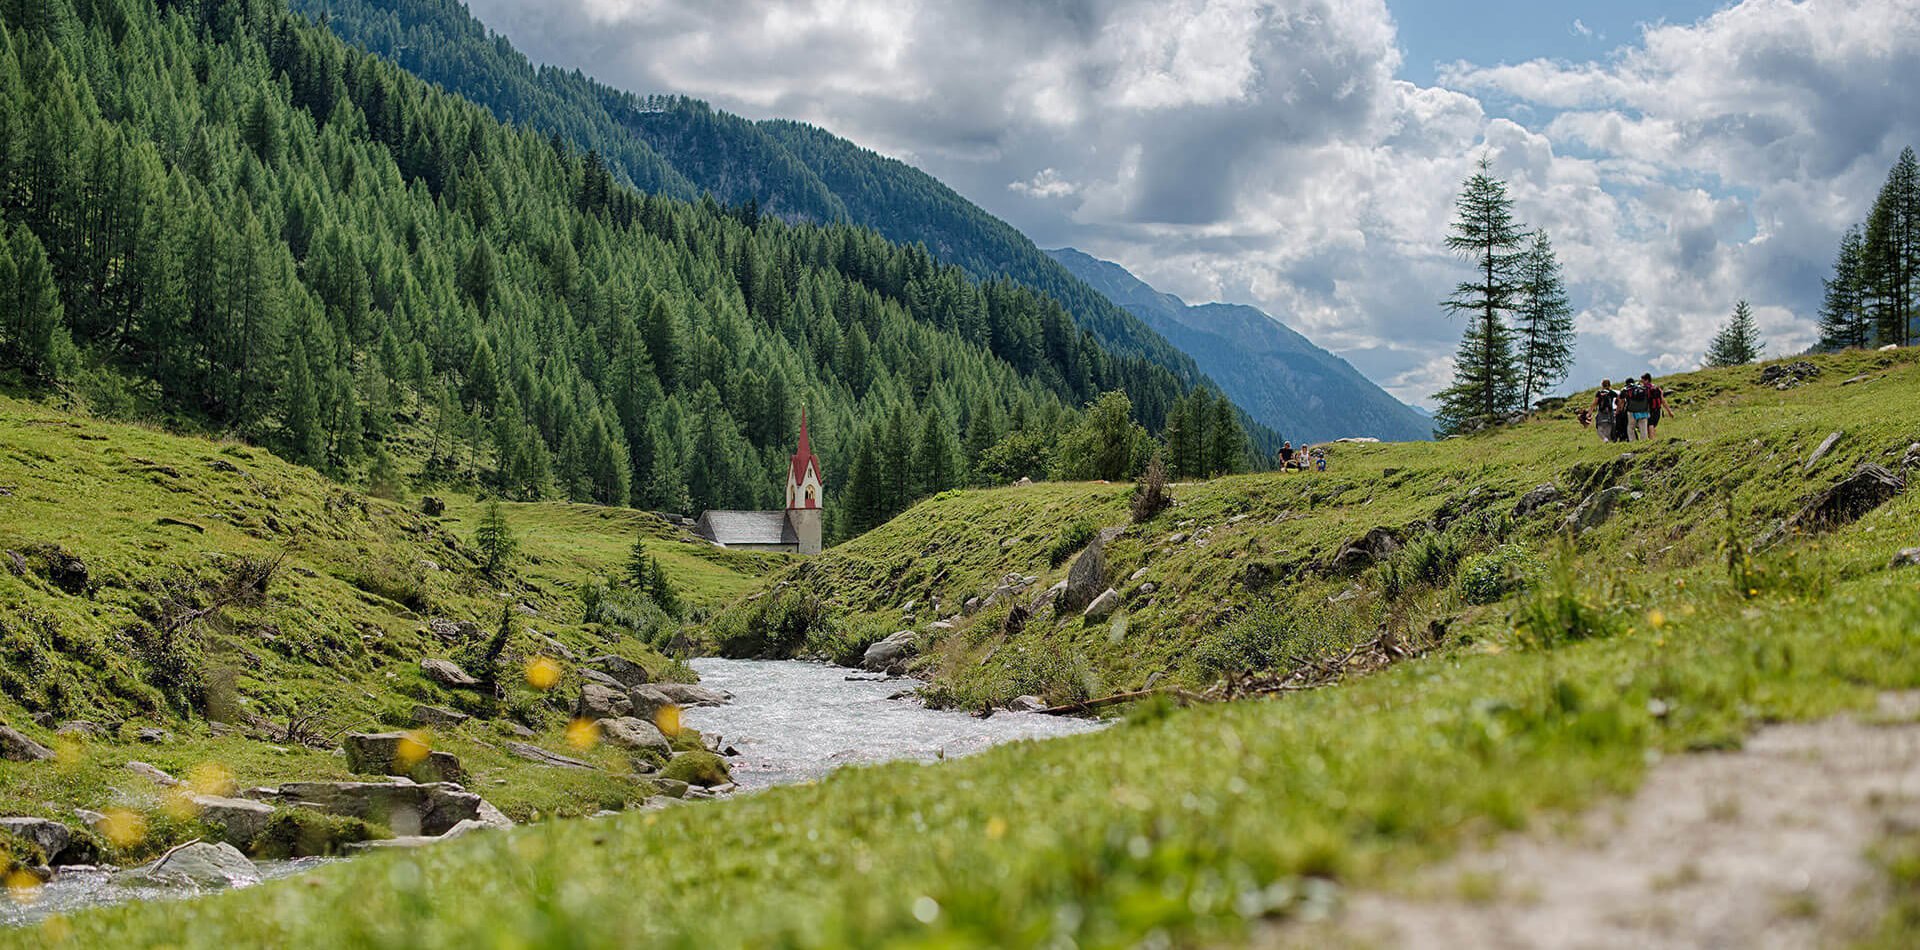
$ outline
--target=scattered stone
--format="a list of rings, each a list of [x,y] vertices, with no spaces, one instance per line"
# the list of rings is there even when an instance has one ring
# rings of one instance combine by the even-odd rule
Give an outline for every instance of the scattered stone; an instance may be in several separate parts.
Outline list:
[[[1009,537],[1003,539],[1000,543],[1001,550],[1011,549],[1017,542],[1015,538]]]
[[[146,762],[136,760],[125,763],[123,768],[129,771],[142,776],[162,787],[175,787],[182,785],[180,781],[162,770]]]
[[[1525,518],[1547,506],[1559,504],[1563,499],[1563,495],[1556,485],[1547,482],[1527,492],[1516,501],[1513,511],[1514,518]]]
[[[1844,386],[1866,381],[1872,378],[1872,374],[1860,374],[1842,381],[1841,385]]]
[[[607,741],[627,749],[667,752],[671,751],[671,742],[652,722],[632,717],[601,719],[599,723],[602,734]]]
[[[443,707],[424,704],[416,704],[412,711],[413,722],[420,725],[442,727],[453,727],[468,721],[471,717],[467,714]]]
[[[906,665],[918,652],[917,634],[911,630],[901,630],[869,646],[862,656],[861,667],[869,671],[899,674],[905,672]]]
[[[1763,385],[1770,385],[1781,390],[1789,389],[1821,375],[1821,369],[1815,364],[1803,360],[1789,363],[1769,365],[1762,370],[1760,381]]]
[[[1029,694],[1020,696],[1009,702],[1007,708],[1011,711],[1032,712],[1047,708],[1047,704],[1038,696]]]
[[[612,678],[624,689],[649,683],[651,678],[646,669],[639,664],[620,656],[612,655],[603,655],[592,658],[587,661],[588,666]]]
[[[0,832],[5,832],[28,842],[40,850],[50,865],[81,863],[63,860],[63,853],[67,851],[73,839],[72,832],[62,823],[48,819],[33,817],[0,817]]]
[[[1331,563],[1333,570],[1350,573],[1357,572],[1389,557],[1401,549],[1400,539],[1394,530],[1386,527],[1377,527],[1370,530],[1359,538],[1349,541],[1335,555]]]
[[[602,672],[588,668],[581,668],[577,671],[586,682],[617,690],[623,690],[627,688],[617,680]]]
[[[498,828],[510,828],[515,827],[516,823],[488,801],[482,799],[476,810],[476,816],[473,820],[487,827]]]
[[[156,727],[143,727],[136,732],[135,739],[141,743],[158,745],[170,743],[173,739],[171,733],[164,729]]]
[[[518,757],[546,766],[574,768],[591,770],[596,767],[586,762],[556,753],[522,742],[506,742],[503,747],[510,753]]]
[[[1023,476],[1012,484],[1016,487],[1022,487],[1031,486],[1033,483],[1031,477]]]
[[[1149,572],[1147,567],[1141,567],[1132,573],[1128,579],[1129,583],[1140,582]]]
[[[1187,539],[1189,535],[1185,532],[1175,532],[1168,536],[1167,541],[1169,545],[1178,545],[1184,543]]]
[[[37,573],[63,592],[73,595],[88,595],[92,588],[90,570],[82,559],[56,544],[41,544],[27,550],[28,564],[37,567]]]
[[[26,762],[52,760],[55,755],[51,749],[4,725],[0,725],[0,758],[9,761]]]
[[[962,610],[966,614],[970,615],[977,612],[981,608],[983,604],[982,598],[975,596],[967,599],[963,604]]]
[[[1575,535],[1581,535],[1602,525],[1610,519],[1616,505],[1629,491],[1623,486],[1614,486],[1595,493],[1582,502],[1564,521],[1564,526]]]
[[[1857,520],[1903,491],[1907,485],[1905,479],[1880,465],[1865,462],[1847,478],[1818,494],[1785,523],[1785,527],[1819,531],[1841,526]]]
[[[330,814],[383,823],[398,835],[440,835],[462,821],[477,818],[483,799],[454,783],[358,782],[302,781],[285,783],[276,788],[252,789],[247,792],[248,797],[304,807]]]
[[[617,689],[593,683],[583,685],[575,710],[575,717],[594,719],[611,719],[628,715],[635,706],[625,693]]]
[[[343,740],[349,771],[359,774],[386,775],[405,775],[428,782],[455,782],[465,777],[458,757],[448,752],[433,750],[411,763],[406,762],[402,749],[416,741],[410,735],[400,732],[376,733],[348,733]]]
[[[195,794],[187,797],[198,811],[199,819],[220,829],[225,842],[237,845],[245,845],[266,829],[276,812],[274,807],[258,801],[220,796]]]
[[[72,720],[60,724],[55,730],[55,736],[76,737],[90,739],[106,739],[109,734],[107,729],[99,723],[83,720]]]
[[[1065,582],[1066,586],[1058,596],[1058,608],[1062,611],[1081,611],[1108,586],[1107,567],[1104,556],[1105,541],[1097,539],[1077,555],[1070,568]]]
[[[1818,462],[1824,458],[1834,447],[1843,436],[1843,431],[1834,431],[1823,440],[1806,461],[1804,471],[1811,472]]]
[[[1891,567],[1920,566],[1920,547],[1901,549],[1892,560]]]
[[[1088,620],[1101,620],[1112,614],[1120,606],[1120,597],[1117,591],[1112,588],[1108,588],[1086,606],[1082,617]]]
[[[675,779],[665,778],[656,778],[651,781],[659,790],[659,795],[672,799],[680,799],[685,797],[690,787],[687,782]]]
[[[1158,588],[1156,583],[1149,581],[1140,585],[1137,592],[1142,596],[1149,596],[1155,593]]]
[[[260,883],[261,879],[258,869],[245,855],[228,843],[194,842],[169,852],[153,864],[122,873],[117,879],[122,883],[150,886],[177,887],[242,887]]]
[[[445,514],[445,501],[437,496],[423,496],[421,500],[421,510],[423,514],[432,517],[439,517]]]
[[[7,570],[15,577],[25,577],[28,572],[27,564],[19,552],[7,549],[4,553],[4,559]]]
[[[1066,590],[1068,582],[1063,579],[1050,587],[1035,598],[1033,606],[1036,611],[1054,602]]]
[[[509,721],[504,723],[503,726],[509,733],[519,738],[526,739],[531,739],[536,738],[537,733],[523,724]]]
[[[79,820],[91,829],[98,831],[103,830],[109,821],[108,816],[103,813],[83,808],[76,807],[72,811]]]
[[[477,624],[470,621],[457,621],[438,617],[427,620],[427,631],[442,642],[451,643],[469,642],[479,637],[482,632]]]
[[[1910,445],[1907,449],[1901,463],[1903,468],[1909,469],[1920,467],[1920,441]]]
[[[942,631],[950,630],[954,628],[954,623],[946,620],[936,620],[929,625],[932,630]]]
[[[420,663],[421,670],[428,679],[441,685],[452,688],[472,688],[480,686],[480,682],[453,662],[442,659],[422,659]]]

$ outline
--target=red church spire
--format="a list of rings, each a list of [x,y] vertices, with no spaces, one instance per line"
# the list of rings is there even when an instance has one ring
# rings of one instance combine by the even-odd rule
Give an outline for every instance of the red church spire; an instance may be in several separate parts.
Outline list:
[[[806,412],[803,406],[798,446],[791,460],[788,500],[790,508],[818,508],[820,503],[817,495],[809,496],[804,493],[810,472],[816,487],[820,481],[820,471],[817,457],[811,451]]]

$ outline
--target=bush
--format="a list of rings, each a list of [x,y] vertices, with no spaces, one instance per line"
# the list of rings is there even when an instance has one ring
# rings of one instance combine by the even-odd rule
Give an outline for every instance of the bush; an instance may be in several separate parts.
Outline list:
[[[1291,670],[1300,665],[1349,648],[1366,633],[1362,616],[1355,611],[1318,604],[1304,607],[1291,607],[1271,602],[1258,604],[1201,641],[1195,649],[1195,660],[1201,668],[1220,674],[1239,674]]]
[[[1098,534],[1098,527],[1092,521],[1085,519],[1076,519],[1065,528],[1060,536],[1048,550],[1047,555],[1050,565],[1056,568],[1092,542]]]
[[[724,759],[711,752],[700,750],[680,753],[672,758],[660,773],[662,778],[686,782],[691,785],[709,787],[731,783],[732,779]]]
[[[1162,457],[1156,454],[1149,463],[1137,485],[1131,508],[1131,515],[1134,523],[1145,523],[1172,505],[1172,499],[1168,486],[1167,470]]]
[[[857,666],[868,647],[894,632],[891,625],[874,618],[834,624],[816,631],[810,636],[807,647],[809,653],[821,656],[840,666]]]
[[[1491,604],[1525,588],[1530,580],[1530,555],[1526,549],[1518,545],[1504,545],[1494,551],[1475,555],[1467,559],[1460,569],[1457,585],[1463,599],[1472,604]]]
[[[793,656],[810,643],[823,641],[833,636],[837,628],[836,618],[821,599],[796,588],[764,595],[745,609],[731,612],[714,625],[715,647],[721,655],[736,658],[784,658]]]
[[[350,581],[356,588],[400,604],[417,613],[427,614],[434,610],[424,566],[404,556],[389,553],[363,561]]]
[[[678,631],[678,624],[646,593],[634,589],[610,586],[604,578],[595,578],[580,588],[583,622],[599,624],[616,629],[635,639],[660,648]]]
[[[1607,604],[1608,596],[1583,589],[1577,574],[1577,562],[1570,552],[1565,552],[1557,561],[1547,579],[1517,605],[1513,615],[1514,628],[1524,646],[1537,649],[1549,649],[1564,643],[1611,637],[1625,626],[1619,611]]]

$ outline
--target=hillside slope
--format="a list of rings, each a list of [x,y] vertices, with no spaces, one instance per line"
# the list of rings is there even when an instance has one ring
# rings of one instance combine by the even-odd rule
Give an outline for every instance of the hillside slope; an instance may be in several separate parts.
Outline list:
[[[1165,659],[1163,637],[1205,635],[1255,564],[1293,564],[1260,597],[1288,608],[1276,616],[1324,619],[1359,610],[1371,639],[1376,608],[1395,640],[1371,642],[1380,665],[1345,664],[1333,685],[1184,710],[1153,703],[1099,734],[1001,747],[954,762],[857,768],[720,805],[551,825],[323,869],[304,878],[181,905],[125,906],[77,915],[42,930],[0,932],[0,946],[44,946],[50,939],[123,946],[598,946],[1207,945],[1289,942],[1288,921],[1327,921],[1350,890],[1412,886],[1411,872],[1506,829],[1559,827],[1573,811],[1631,790],[1661,757],[1738,745],[1758,724],[1872,711],[1879,691],[1920,688],[1920,567],[1889,565],[1920,538],[1920,502],[1910,491],[1759,551],[1775,520],[1870,460],[1899,468],[1920,432],[1920,364],[1907,353],[1823,358],[1820,380],[1788,392],[1757,384],[1753,366],[1677,379],[1686,412],[1672,440],[1633,454],[1594,446],[1566,420],[1545,419],[1475,438],[1353,450],[1326,476],[1250,476],[1174,488],[1182,506],[1113,543],[1118,575],[1142,559],[1167,599],[1134,593],[1125,628],[1104,622],[1029,645],[1085,644],[1088,661],[1119,685]],[[973,592],[1004,568],[1045,564],[1031,553],[1082,510],[1117,515],[1121,488],[1049,486],[934,499],[865,541],[786,573],[787,588],[839,578],[830,592],[846,604],[894,607],[906,572],[950,598]],[[1613,482],[1618,511],[1576,539],[1576,570],[1537,577],[1518,594],[1463,584],[1442,557],[1384,598],[1379,564],[1336,581],[1313,568],[1354,531],[1432,521],[1445,507],[1463,543],[1509,519],[1516,492],[1550,480],[1576,501]],[[1513,518],[1507,540],[1532,552],[1568,510]],[[1897,890],[1884,945],[1910,943],[1911,897]],[[1303,647],[1348,648],[1295,635],[1264,640],[1276,659]],[[1784,897],[1760,911],[1805,923],[1811,910]],[[1714,515],[1718,490],[1731,492],[1737,515]],[[1820,460],[1808,459],[1834,430],[1843,434]],[[1180,544],[1167,530],[1194,520]]]
[[[1341,358],[1320,348],[1301,334],[1254,307],[1228,304],[1189,305],[1174,295],[1159,292],[1119,266],[1068,247],[1046,252],[1076,275],[1195,358],[1198,366],[1257,421],[1300,445],[1346,437],[1372,437],[1387,441],[1409,441],[1431,438],[1432,421],[1391,396]]]
[[[0,396],[0,721],[64,752],[58,763],[0,762],[0,814],[72,819],[71,809],[125,805],[129,759],[149,761],[183,776],[213,768],[240,788],[292,779],[351,777],[335,750],[342,732],[418,727],[417,703],[473,714],[465,725],[438,727],[435,747],[459,755],[475,787],[515,818],[578,814],[639,801],[652,790],[623,756],[610,750],[578,751],[564,739],[581,673],[567,658],[619,654],[663,677],[691,677],[623,628],[584,623],[580,591],[597,576],[618,577],[638,536],[698,610],[734,596],[781,559],[682,543],[683,534],[653,515],[558,502],[505,506],[521,554],[496,580],[480,570],[471,527],[479,512],[473,500],[454,497],[444,518],[358,493],[258,449],[88,419]],[[422,659],[451,659],[475,674],[504,613],[514,629],[496,666],[505,678],[499,703],[482,691],[446,687],[423,675]],[[596,762],[601,771],[557,770],[508,755],[501,744],[521,739]],[[540,656],[564,665],[559,683],[546,692],[522,682],[521,669]],[[86,735],[55,735],[53,725],[76,720],[93,724]],[[158,745],[137,738],[148,727],[170,734]],[[163,835],[140,845],[159,848],[171,842]]]

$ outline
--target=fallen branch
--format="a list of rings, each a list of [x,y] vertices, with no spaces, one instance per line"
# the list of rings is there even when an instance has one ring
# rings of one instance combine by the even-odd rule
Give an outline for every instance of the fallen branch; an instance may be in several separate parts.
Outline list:
[[[1035,712],[1046,715],[1069,715],[1161,695],[1173,697],[1185,703],[1194,703],[1206,701],[1206,697],[1182,689],[1169,687],[1138,690],[1037,710]]]

